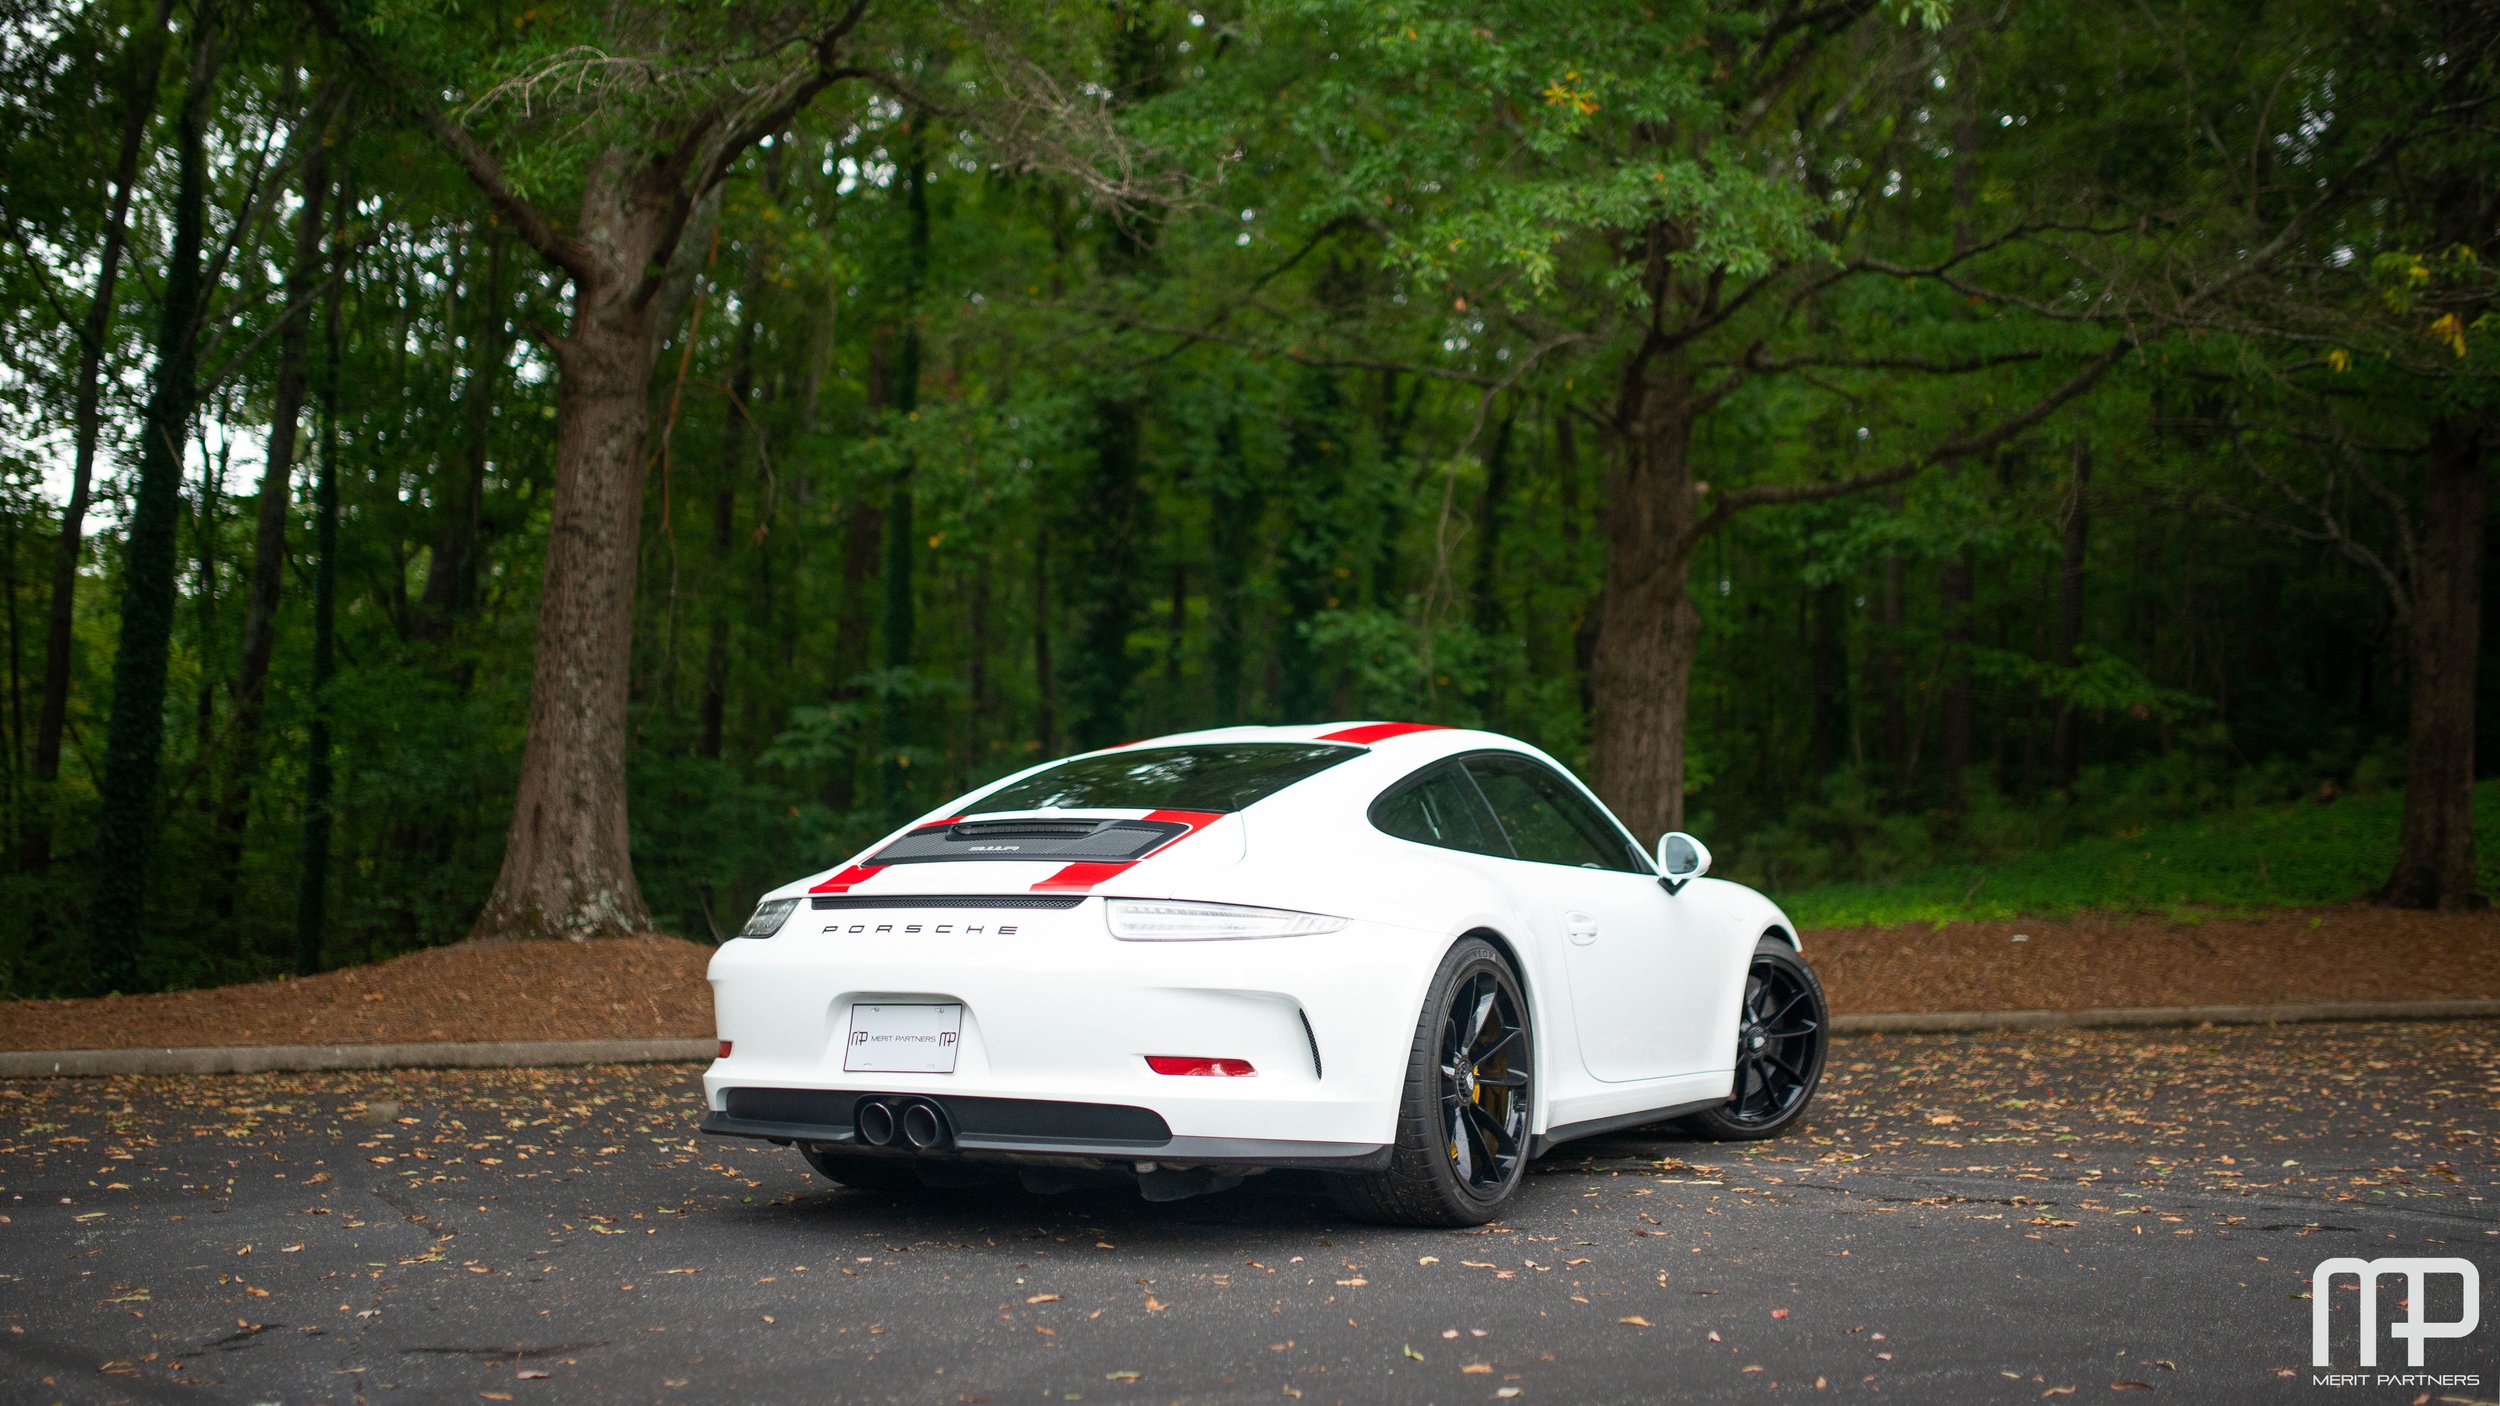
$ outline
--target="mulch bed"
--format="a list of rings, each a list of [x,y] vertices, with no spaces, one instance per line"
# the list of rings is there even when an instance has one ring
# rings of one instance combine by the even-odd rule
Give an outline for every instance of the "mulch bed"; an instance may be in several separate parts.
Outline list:
[[[160,994],[0,1003],[0,1048],[15,1050],[624,1038],[706,1037],[715,1033],[705,970],[712,948],[673,938],[653,936],[582,943],[552,942],[443,947],[309,978]]]
[[[2182,923],[2143,915],[1808,931],[1805,946],[1837,1011],[1847,1013],[2473,998],[2500,998],[2500,913],[2437,915],[2351,905]],[[155,995],[0,1003],[0,1049],[700,1037],[714,1034],[705,968],[708,946],[658,936],[593,942],[446,947],[312,978]]]
[[[2433,914],[2353,904],[2184,923],[2146,915],[2098,915],[2058,921],[2028,920],[1806,931],[1805,947],[1835,1011],[1856,1013],[2500,998],[2500,913]]]

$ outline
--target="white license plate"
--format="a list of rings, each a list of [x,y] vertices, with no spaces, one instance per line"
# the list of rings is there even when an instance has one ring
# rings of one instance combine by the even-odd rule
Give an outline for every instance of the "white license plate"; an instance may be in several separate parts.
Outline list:
[[[960,1041],[963,1006],[959,1003],[939,1004],[855,1004],[852,1008],[844,1068],[846,1072],[953,1073]]]

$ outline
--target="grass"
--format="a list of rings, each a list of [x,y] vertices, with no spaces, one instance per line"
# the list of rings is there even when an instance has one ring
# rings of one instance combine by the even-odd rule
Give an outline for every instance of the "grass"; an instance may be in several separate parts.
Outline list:
[[[1999,862],[1946,865],[1906,875],[1887,883],[1847,882],[1813,886],[1772,895],[1805,927],[1923,924],[1960,920],[2067,917],[2086,911],[2158,913],[2191,916],[2348,901],[2364,897],[2385,881],[2394,858],[2401,814],[2402,793],[2389,789],[2327,803],[2305,801],[2232,810],[2085,840]],[[2484,891],[2500,894],[2500,782],[2485,782],[2475,789],[2479,871]]]

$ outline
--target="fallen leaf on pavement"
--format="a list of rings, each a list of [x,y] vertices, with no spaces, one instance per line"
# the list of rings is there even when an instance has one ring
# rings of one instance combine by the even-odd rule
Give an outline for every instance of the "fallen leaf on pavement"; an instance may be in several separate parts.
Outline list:
[[[1647,1328],[1653,1326],[1645,1317],[1636,1315],[1620,1317],[1617,1323]]]

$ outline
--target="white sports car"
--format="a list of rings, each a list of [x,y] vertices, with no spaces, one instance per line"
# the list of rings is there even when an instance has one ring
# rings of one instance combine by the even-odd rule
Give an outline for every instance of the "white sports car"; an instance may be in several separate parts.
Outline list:
[[[705,1075],[706,1132],[796,1144],[815,1168],[841,1183],[887,1187],[965,1176],[986,1162],[1040,1190],[1117,1175],[1159,1200],[1219,1189],[1266,1168],[1320,1169],[1354,1212],[1403,1224],[1474,1225],[1496,1217],[1532,1158],[1568,1139],[1676,1118],[1708,1138],[1770,1138],[1800,1119],[1823,1068],[1826,1004],[1789,919],[1754,890],[1704,876],[1710,857],[1691,836],[1671,832],[1649,856],[1586,789],[1540,750],[1492,733],[1393,723],[1233,728],[1166,737],[1049,763],[1000,780],[894,833],[846,866],[776,889],[711,961],[720,1055]]]

